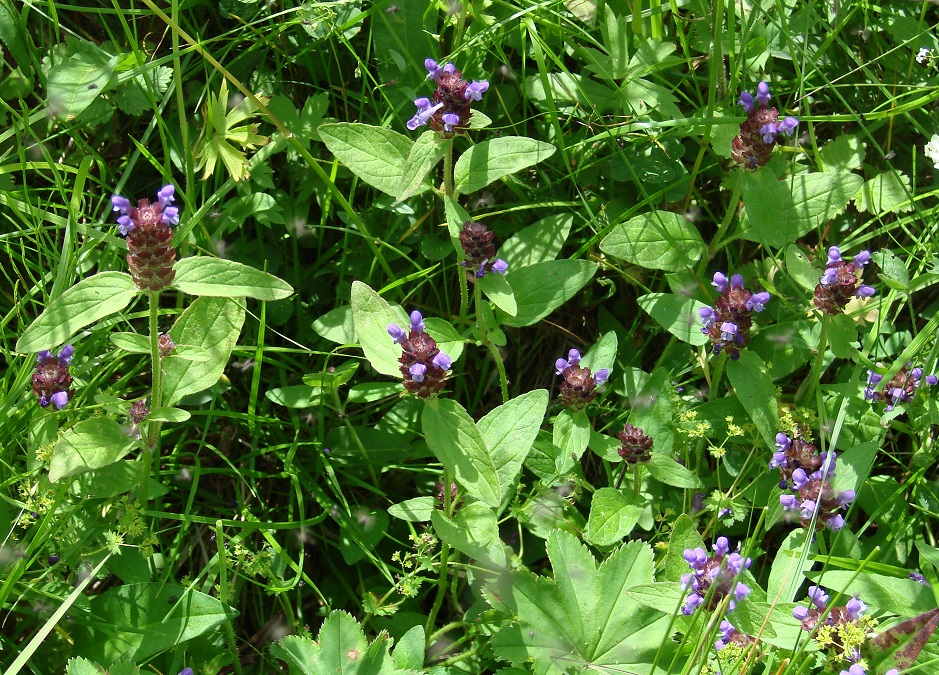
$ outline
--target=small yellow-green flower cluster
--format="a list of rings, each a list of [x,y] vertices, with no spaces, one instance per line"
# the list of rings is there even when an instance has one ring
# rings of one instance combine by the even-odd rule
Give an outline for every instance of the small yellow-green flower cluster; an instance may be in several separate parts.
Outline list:
[[[856,656],[867,639],[868,634],[877,626],[878,620],[869,616],[861,616],[856,621],[842,622],[832,625],[828,624],[819,626],[814,639],[821,649],[827,652],[835,670],[842,664],[849,663],[857,663],[866,669],[867,665],[862,661],[857,661]]]

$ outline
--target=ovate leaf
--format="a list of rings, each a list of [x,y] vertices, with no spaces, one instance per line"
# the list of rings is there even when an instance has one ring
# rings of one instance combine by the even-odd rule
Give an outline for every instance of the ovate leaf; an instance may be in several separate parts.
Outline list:
[[[727,361],[727,374],[740,402],[746,410],[769,448],[775,448],[775,437],[778,431],[778,408],[775,387],[766,367],[760,357],[751,351],[742,351],[738,361]]]
[[[47,90],[50,110],[60,119],[73,120],[91,105],[106,89],[118,63],[119,57],[113,56],[89,43],[82,43],[82,49],[52,66],[48,71]],[[20,64],[23,68],[29,64]]]
[[[292,286],[268,273],[234,261],[219,258],[190,256],[180,259],[173,267],[176,272],[172,287],[191,295],[218,297],[249,297],[261,300],[272,301],[289,297],[293,292]]]
[[[407,330],[409,324],[405,325],[398,313],[377,293],[367,285],[358,281],[352,283],[351,299],[352,317],[358,340],[369,362],[376,371],[385,375],[401,377],[399,359],[401,355],[401,346],[395,343],[387,332],[387,328],[390,323],[395,323]]]
[[[107,466],[123,458],[132,448],[135,442],[133,438],[124,432],[121,425],[116,421],[102,417],[95,417],[78,423],[60,436],[54,447],[50,464],[49,481],[55,482],[62,478]]]
[[[515,270],[511,268],[505,277],[514,290],[517,309],[515,316],[500,317],[503,324],[517,327],[531,325],[545,317],[572,297],[587,284],[597,271],[596,263],[580,260],[551,260]]]
[[[407,166],[408,157],[414,143],[406,137],[392,130],[358,123],[337,123],[320,125],[318,132],[323,141],[336,158],[366,183],[393,197],[398,195],[399,188]]]
[[[637,216],[618,226],[604,238],[600,245],[601,250],[608,254],[644,268],[671,271],[677,271],[691,266],[700,259],[706,247],[696,228],[682,215],[664,211],[656,211]]]
[[[424,181],[429,173],[438,163],[442,157],[446,146],[440,139],[438,133],[432,130],[427,130],[414,143],[407,158],[405,168],[400,180],[396,197],[398,201],[403,201],[427,188]]]
[[[422,417],[422,425],[427,445],[447,470],[469,494],[491,506],[498,507],[501,502],[501,489],[500,480],[491,455],[482,436],[469,415],[457,402],[450,399],[428,399]]]
[[[850,173],[818,172],[801,174],[778,180],[768,171],[744,175],[743,200],[749,221],[748,227],[742,234],[743,238],[778,248],[794,242],[802,236],[841,213],[863,184],[863,177]]]
[[[644,503],[632,493],[628,494],[613,488],[601,488],[593,494],[587,528],[585,535],[589,541],[597,546],[608,546],[619,542],[632,531],[644,509]]]
[[[693,345],[703,345],[709,341],[708,336],[701,331],[703,326],[698,310],[707,305],[694,299],[666,293],[651,293],[639,297],[637,301],[641,308],[652,317],[654,321],[680,340]]]
[[[503,177],[513,174],[548,158],[554,154],[555,147],[547,143],[526,137],[506,136],[485,141],[472,146],[459,157],[454,168],[454,187],[457,192],[464,194],[476,191]]]
[[[118,272],[102,272],[79,282],[50,303],[42,313],[23,333],[17,341],[15,349],[22,352],[36,352],[46,349],[52,349],[65,342],[81,328],[121,310],[128,305],[138,292],[131,276]]]
[[[184,396],[201,391],[215,384],[223,373],[242,328],[245,316],[245,309],[240,301],[224,298],[201,297],[195,300],[177,319],[170,331],[170,336],[176,345],[201,348],[204,359],[192,360],[171,355],[164,359],[163,402],[166,406],[172,405]]]

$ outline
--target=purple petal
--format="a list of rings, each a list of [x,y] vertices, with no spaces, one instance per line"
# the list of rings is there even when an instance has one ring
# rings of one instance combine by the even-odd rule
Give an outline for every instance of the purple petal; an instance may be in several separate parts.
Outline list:
[[[859,286],[856,292],[856,297],[861,298],[869,298],[873,296],[876,292],[874,288],[868,285],[863,284]]]
[[[37,363],[40,363],[50,359],[54,358],[50,350],[41,350],[37,355]]]
[[[407,335],[403,328],[394,323],[390,323],[387,327],[387,331],[393,340],[396,344],[400,344],[406,339]]]
[[[730,284],[731,288],[743,288],[744,284],[744,280],[742,274],[733,274],[730,280]]]
[[[409,130],[416,130],[418,127],[426,125],[428,121],[436,111],[443,107],[443,103],[438,103],[437,105],[418,111],[412,119],[408,121],[406,125]]]
[[[775,443],[778,449],[783,452],[787,451],[791,446],[792,441],[788,435],[780,431],[775,438]]]
[[[837,496],[836,500],[840,506],[844,507],[851,503],[855,498],[855,490],[845,490]]]
[[[58,359],[61,365],[67,366],[70,365],[74,354],[74,347],[70,344],[66,344],[61,350],[58,356]]]
[[[762,80],[757,87],[757,93],[756,100],[760,106],[767,106],[771,98],[770,89],[768,83]]]
[[[866,604],[861,601],[856,597],[854,597],[846,603],[846,607],[848,614],[850,620],[856,620],[867,608]]]
[[[934,386],[939,383],[939,377],[936,375],[928,375],[925,379],[926,385]]]
[[[112,208],[114,212],[119,212],[124,213],[131,208],[131,205],[129,199],[116,195],[111,197]]]
[[[428,77],[431,78],[436,79],[440,73],[441,69],[439,65],[435,60],[431,58],[427,58],[424,63],[425,67],[428,71]]]
[[[132,219],[127,215],[121,215],[117,220],[119,232],[125,236],[133,232],[136,228],[136,226]]]
[[[39,405],[42,407],[47,407],[49,403],[48,399],[43,395],[39,397]]]
[[[492,264],[491,269],[494,273],[501,274],[505,274],[508,268],[508,263],[502,259],[498,259]]]
[[[576,349],[570,349],[568,355],[568,359],[571,365],[578,365],[582,359],[580,352]]]
[[[910,374],[913,379],[918,382],[922,378],[923,369],[918,367],[911,370]]]
[[[443,72],[447,74],[454,74],[456,71],[455,65],[451,62],[447,62],[442,69]]]
[[[413,310],[409,316],[410,322],[411,331],[419,333],[423,333],[425,329],[421,313],[417,310]]]
[[[800,606],[793,609],[792,612],[793,617],[800,621],[804,621],[808,614],[808,608]]]
[[[721,293],[725,292],[728,286],[728,280],[726,276],[721,272],[716,272],[713,277],[712,284]]]
[[[427,367],[423,364],[418,363],[413,365],[409,368],[409,372],[413,380],[414,381],[419,383],[424,380],[424,374],[426,373]]]
[[[864,250],[854,256],[853,263],[856,269],[860,269],[870,263],[870,251]]]
[[[175,196],[175,187],[171,184],[167,184],[160,189],[157,194],[158,200],[161,206],[164,207],[174,202]]]
[[[737,335],[738,329],[737,325],[732,322],[725,322],[720,325],[721,335],[722,339],[726,341],[733,341]]]
[[[465,97],[468,101],[480,101],[482,98],[482,94],[488,90],[489,86],[489,81],[474,81],[468,85],[464,93]]]
[[[838,281],[838,276],[836,268],[827,268],[820,279],[820,283],[824,286],[830,286],[836,284]]]
[[[752,95],[749,92],[745,91],[741,93],[740,98],[737,103],[742,106],[747,113],[751,112],[753,108],[754,104],[754,100]]]
[[[787,117],[778,123],[778,131],[790,137],[794,135],[795,131],[799,123],[798,119],[791,117]]]
[[[487,260],[483,260],[480,264],[478,269],[474,273],[474,277],[478,279],[482,279],[485,275],[486,271]]]
[[[752,295],[746,304],[746,308],[751,311],[762,312],[765,307],[765,305],[771,298],[769,292],[764,291]]]
[[[562,358],[558,358],[555,364],[557,375],[562,375],[571,365],[568,361]]]
[[[713,307],[703,307],[698,310],[699,316],[702,320],[706,328],[709,328],[712,323],[716,320],[716,313]]]
[[[794,510],[798,507],[798,500],[796,496],[791,494],[784,494],[779,497],[780,503],[783,507],[785,511]]]
[[[842,261],[842,256],[840,250],[838,246],[831,246],[828,250],[828,265],[830,266]]]
[[[68,393],[65,391],[61,391],[54,393],[51,397],[51,402],[55,405],[56,409],[61,410],[67,406],[68,402]]]
[[[179,223],[179,208],[175,206],[169,206],[163,209],[161,216],[161,220],[164,224],[171,225],[175,225]]]
[[[460,123],[460,115],[453,113],[447,113],[442,115],[442,120],[444,123],[444,131],[452,131],[454,127]]]
[[[760,132],[763,142],[767,144],[771,144],[775,142],[775,137],[779,130],[778,127],[778,123],[769,123],[764,125],[760,128]]]
[[[182,670],[178,675],[194,675],[193,670],[192,668],[188,667]]]
[[[451,365],[451,361],[450,357],[442,352],[438,352],[432,360],[433,365],[445,371],[450,369]]]
[[[729,542],[727,538],[722,536],[717,539],[713,545],[713,550],[716,554],[720,556],[726,556],[730,549]]]
[[[602,385],[608,380],[610,371],[604,368],[597,371],[593,376],[594,381],[597,386]]]
[[[418,109],[419,112],[424,111],[428,109],[433,105],[430,99],[426,97],[421,97],[414,100],[414,104]]]

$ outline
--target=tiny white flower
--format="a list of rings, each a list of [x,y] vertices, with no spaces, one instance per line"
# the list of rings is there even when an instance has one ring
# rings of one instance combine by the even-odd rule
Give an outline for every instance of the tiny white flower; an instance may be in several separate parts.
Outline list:
[[[934,162],[934,168],[939,169],[939,134],[934,134],[929,141],[924,147],[924,152],[927,157]]]
[[[921,64],[925,63],[927,59],[931,56],[931,50],[924,47],[920,48],[915,58],[917,62]]]

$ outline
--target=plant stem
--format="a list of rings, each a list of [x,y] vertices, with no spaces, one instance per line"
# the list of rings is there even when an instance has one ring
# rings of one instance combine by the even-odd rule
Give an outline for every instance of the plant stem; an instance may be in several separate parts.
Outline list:
[[[444,191],[446,196],[452,199],[454,198],[453,169],[453,138],[445,139],[444,162]]]
[[[425,625],[425,634],[428,640],[427,645],[429,645],[435,623],[436,617],[442,605],[446,590],[446,585],[448,574],[447,566],[449,555],[449,545],[442,541],[439,565],[439,577],[437,583],[437,594],[432,608]],[[445,468],[443,476],[444,514],[448,519],[452,514],[451,476]]]
[[[713,238],[705,256],[703,256],[698,268],[698,276],[704,273],[710,260],[724,245],[723,238],[732,223],[737,210],[737,205],[741,195],[744,176],[740,174],[734,184],[731,196],[725,216]]]
[[[817,353],[811,372],[808,378],[804,380],[797,391],[794,401],[797,405],[808,399],[814,391],[821,374],[823,368],[828,341],[829,319],[827,316],[822,316],[821,329],[816,351]]]
[[[152,382],[150,408],[152,410],[162,407],[162,367],[159,350],[159,332],[158,319],[160,292],[151,290],[148,294],[149,306],[149,331],[151,358]],[[143,455],[143,471],[139,494],[142,509],[147,509],[149,482],[154,463],[159,467],[161,421],[148,421],[143,438],[144,442]]]
[[[628,467],[628,463],[624,460],[621,465],[621,469],[617,478],[613,486],[615,489],[619,489],[624,478],[626,471]]]
[[[478,284],[474,284],[474,309],[477,322],[477,328],[484,341],[486,346],[489,350],[494,358],[500,379],[500,385],[503,403],[508,403],[509,397],[507,382],[507,376],[503,360],[500,352],[497,346],[489,339],[488,332],[480,323],[480,314],[479,307],[482,302],[482,293]]]
[[[227,575],[227,561],[226,550],[224,547],[224,534],[221,520],[217,520],[215,526],[216,540],[218,547],[220,600],[227,606],[230,602]],[[239,653],[231,619],[226,611],[225,629],[229,645],[229,649],[234,659],[234,667],[237,675],[241,675],[242,672]]]

